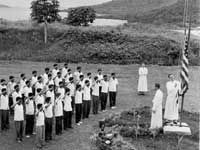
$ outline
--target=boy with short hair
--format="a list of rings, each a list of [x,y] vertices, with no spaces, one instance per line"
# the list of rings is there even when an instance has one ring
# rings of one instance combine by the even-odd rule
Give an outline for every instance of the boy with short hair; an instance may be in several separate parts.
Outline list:
[[[42,77],[43,79],[43,84],[46,85],[48,81],[48,75],[50,71],[50,69],[49,68],[45,68],[45,72]]]
[[[35,93],[36,89],[35,88],[35,84],[37,83],[38,79],[37,75],[37,71],[33,70],[35,71],[32,71],[31,84],[31,86],[33,91],[33,95],[37,94]]]
[[[45,100],[43,94],[42,93],[42,89],[40,88],[38,88],[37,91],[38,94],[37,95],[35,98],[35,103],[37,107],[38,104],[42,104],[43,107],[44,105]]]
[[[70,90],[70,95],[72,100],[71,104],[72,108],[72,112],[74,112],[75,100],[75,88],[74,79],[75,78],[71,77],[69,79],[69,84],[67,86]]]
[[[85,84],[84,77],[84,75],[80,75],[79,79],[81,79],[76,83],[80,85],[81,85],[82,90],[83,89]]]
[[[61,72],[58,72],[57,74],[57,78],[56,76],[54,82],[55,80],[55,86],[58,87],[59,87],[59,82],[62,82],[63,80],[61,76]]]
[[[75,79],[77,83],[80,79],[80,75],[84,75],[83,74],[81,70],[83,69],[79,66],[78,66],[76,71],[74,73]]]
[[[90,83],[88,79],[87,81],[86,79],[85,84],[83,91],[83,119],[88,118],[89,118],[90,111],[91,105],[91,92]]]
[[[1,116],[1,130],[3,131],[9,129],[9,100],[6,88],[3,88],[1,91],[2,94],[0,96],[0,111],[1,113],[0,112]]]
[[[81,125],[82,121],[81,123],[82,109],[82,99],[83,97],[81,85],[77,85],[76,87],[75,98],[75,111],[76,115],[75,120],[77,125]]]
[[[22,93],[21,93],[19,85],[15,85],[14,88],[16,90],[12,93],[13,103],[14,105],[16,103],[16,99],[17,97],[21,97],[22,99]]]
[[[25,88],[24,86],[22,93],[25,97],[26,98],[30,97],[28,96],[30,92],[31,93],[33,94],[32,87],[31,88],[31,83],[28,79],[26,82]]]
[[[93,107],[93,114],[98,114],[99,102],[99,88],[100,84],[97,76],[94,77],[94,82],[92,86],[92,93]]]
[[[56,135],[61,135],[62,133],[62,124],[63,110],[63,106],[62,101],[63,99],[61,93],[56,93],[55,109],[55,114],[56,122],[56,126],[55,124],[56,128],[55,127],[56,131]]]
[[[20,84],[19,82],[20,91],[22,92],[24,87],[26,86],[26,77],[24,73],[23,72],[20,76]]]
[[[72,100],[70,94],[70,89],[68,88],[66,88],[65,91],[66,94],[64,98],[64,116],[63,120],[64,124],[64,130],[66,130],[68,128],[72,128],[72,105],[71,107]]]
[[[67,76],[64,78],[66,83],[69,83],[70,82],[69,79],[74,76],[73,75],[71,72],[71,69],[69,67],[68,71]]]
[[[65,63],[63,69],[62,67],[61,75],[62,73],[62,77],[63,79],[67,77],[68,71],[68,63]]]
[[[49,85],[48,89],[49,89],[46,93],[46,97],[50,97],[50,101],[53,106],[54,106],[55,96],[54,89],[54,85]]]
[[[5,79],[1,79],[0,84],[0,95],[3,88],[7,89],[6,82],[6,80]]]
[[[52,71],[52,75],[53,81],[57,76],[58,71],[59,73],[58,64],[54,64],[53,67]]]
[[[23,134],[24,126],[23,122],[24,124],[24,109],[22,103],[22,99],[21,97],[17,97],[16,99],[16,103],[12,106],[14,109],[14,118],[15,124],[16,134],[16,138],[17,142],[20,142],[18,143],[22,142]]]
[[[35,85],[36,93],[37,94],[38,94],[37,92],[37,88],[38,90],[39,88],[43,90],[44,90],[44,86],[42,76],[40,76],[39,75],[38,80]]]
[[[45,117],[43,107],[43,105],[39,103],[40,104],[37,104],[36,120],[36,146],[41,149],[44,145],[45,135]]]
[[[112,109],[116,108],[116,98],[118,90],[118,83],[119,85],[118,80],[116,77],[115,73],[111,73],[111,77],[109,81],[109,93],[110,107]]]
[[[34,122],[34,117],[35,109],[33,95],[34,97],[33,93],[28,93],[28,96],[26,97],[25,104],[26,112],[25,110],[26,119],[26,123],[25,134],[27,138],[30,138],[30,134],[31,135],[33,134]]]
[[[104,80],[101,81],[101,87],[102,85],[101,94],[101,111],[105,112],[106,111],[106,107],[108,94],[108,89],[109,85],[107,77],[107,75],[105,75],[103,76]]]
[[[51,102],[51,97],[46,97],[45,106],[44,104],[45,119],[45,141],[47,142],[51,140],[52,140],[52,132],[53,116],[53,106]]]

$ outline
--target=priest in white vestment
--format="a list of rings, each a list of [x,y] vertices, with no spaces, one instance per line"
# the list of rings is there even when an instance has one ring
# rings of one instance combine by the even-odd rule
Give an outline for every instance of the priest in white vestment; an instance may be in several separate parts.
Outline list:
[[[163,97],[163,93],[160,89],[160,84],[156,83],[155,86],[156,92],[152,102],[153,102],[152,113],[151,120],[151,124],[150,129],[157,129],[162,128],[163,123],[162,118],[162,107]]]
[[[147,81],[148,69],[146,68],[144,63],[142,63],[142,65],[139,69],[139,73],[138,88],[138,92],[139,94],[143,94],[148,91],[147,86]]]
[[[164,119],[166,119],[168,121],[177,121],[179,118],[179,101],[178,101],[180,89],[181,89],[180,82],[176,80],[174,80],[174,76],[171,74],[169,75],[168,76],[170,80],[166,83],[167,93],[167,97],[165,106],[165,110]]]

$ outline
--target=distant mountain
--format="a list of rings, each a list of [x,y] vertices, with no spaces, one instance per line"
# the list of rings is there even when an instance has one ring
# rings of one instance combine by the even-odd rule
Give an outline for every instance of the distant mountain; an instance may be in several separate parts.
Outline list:
[[[10,6],[6,5],[0,4],[0,8],[10,8]]]

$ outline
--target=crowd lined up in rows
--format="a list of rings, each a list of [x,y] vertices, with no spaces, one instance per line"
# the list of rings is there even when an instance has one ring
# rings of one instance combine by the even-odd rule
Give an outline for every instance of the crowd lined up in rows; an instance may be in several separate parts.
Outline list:
[[[39,148],[43,147],[44,141],[52,140],[53,123],[55,117],[55,131],[56,135],[62,134],[62,131],[72,128],[72,117],[74,113],[76,125],[81,125],[83,120],[89,118],[91,108],[94,115],[98,114],[99,110],[102,112],[106,111],[107,101],[109,96],[109,103],[112,110],[116,107],[116,101],[118,82],[117,78],[115,77],[115,73],[111,73],[110,79],[107,75],[103,75],[101,69],[98,69],[97,73],[93,74],[89,72],[85,76],[82,71],[80,65],[72,75],[72,70],[68,68],[68,64],[64,64],[63,68],[59,69],[58,64],[54,64],[52,70],[49,68],[45,68],[44,74],[38,75],[37,71],[32,71],[32,76],[29,80],[23,72],[20,76],[20,81],[16,82],[14,76],[10,76],[7,84],[6,79],[1,79],[0,88],[0,100],[1,122],[1,127],[2,131],[9,129],[9,116],[14,114],[14,118],[16,133],[16,141],[21,142],[23,138],[24,125],[25,123],[25,134],[28,139],[31,135],[36,134],[36,143]]]

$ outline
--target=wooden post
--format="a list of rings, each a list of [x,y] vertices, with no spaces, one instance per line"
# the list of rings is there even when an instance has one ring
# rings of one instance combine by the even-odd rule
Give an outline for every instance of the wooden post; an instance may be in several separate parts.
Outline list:
[[[44,23],[44,41],[46,45],[47,42],[47,22],[45,18]]]

